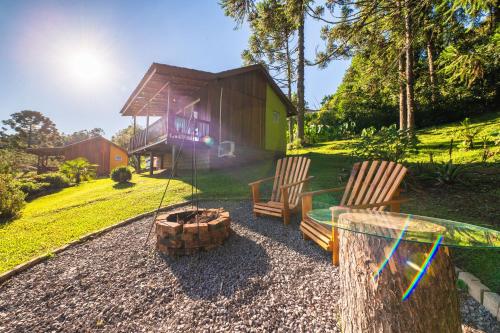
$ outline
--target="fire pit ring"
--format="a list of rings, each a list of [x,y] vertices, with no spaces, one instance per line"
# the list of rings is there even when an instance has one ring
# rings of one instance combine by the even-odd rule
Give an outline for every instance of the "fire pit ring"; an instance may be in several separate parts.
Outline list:
[[[200,250],[210,250],[222,245],[225,240],[229,237],[231,231],[230,226],[231,220],[228,212],[221,208],[215,209],[188,209],[178,210],[164,214],[158,215],[155,221],[155,227],[157,239],[156,248],[160,253],[171,256],[188,255],[196,253]]]

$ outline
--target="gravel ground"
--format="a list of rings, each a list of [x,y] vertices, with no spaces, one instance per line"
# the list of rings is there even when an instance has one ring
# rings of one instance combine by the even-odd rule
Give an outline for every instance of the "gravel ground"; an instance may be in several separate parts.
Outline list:
[[[234,233],[223,246],[215,250],[177,259],[165,258],[155,254],[153,238],[145,247],[144,243],[150,220],[144,219],[114,230],[102,236],[64,251],[55,257],[13,278],[0,287],[0,332],[94,331],[131,332],[154,331],[186,331],[195,332],[232,331],[259,332],[266,331],[289,332],[341,332],[337,326],[338,310],[335,302],[339,297],[337,268],[332,267],[329,256],[313,243],[303,241],[296,220],[287,228],[278,219],[253,218],[249,202],[206,202],[207,207],[225,206],[232,216]],[[500,332],[500,324],[469,296],[462,295],[462,313],[465,332]]]

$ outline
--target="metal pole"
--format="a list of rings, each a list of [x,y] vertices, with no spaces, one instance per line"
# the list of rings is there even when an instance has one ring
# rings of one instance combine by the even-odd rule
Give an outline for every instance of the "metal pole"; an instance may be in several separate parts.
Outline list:
[[[219,144],[221,143],[222,131],[221,133],[222,123],[222,109],[223,91],[223,87],[221,87],[220,94],[219,117]]]
[[[168,134],[170,130],[169,126],[170,110],[170,85],[167,89],[167,108],[166,125],[166,134]]]
[[[149,122],[149,108],[147,112],[146,127],[145,132],[144,145],[147,146],[148,138]]]

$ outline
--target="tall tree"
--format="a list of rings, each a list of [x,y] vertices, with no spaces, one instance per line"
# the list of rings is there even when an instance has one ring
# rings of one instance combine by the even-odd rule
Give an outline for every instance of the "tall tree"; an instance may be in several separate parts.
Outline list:
[[[130,140],[134,135],[134,127],[133,125],[129,125],[129,126],[125,128],[120,130],[115,134],[112,137],[111,141],[121,147],[125,149],[128,149],[129,144]],[[136,131],[140,131],[142,129],[140,126],[136,126]]]
[[[304,35],[305,17],[311,14],[309,5],[313,0],[279,0],[286,10],[283,13],[287,16],[287,19],[294,23],[294,27],[298,32],[298,37],[297,84],[297,93],[298,99],[297,106],[298,116],[297,114],[298,135],[298,139],[304,141],[304,127],[305,101],[304,68],[306,64],[305,55],[305,44]],[[232,17],[240,25],[245,21],[252,22],[258,14],[257,7],[257,3],[265,2],[267,0],[222,0],[220,3],[224,11],[226,16]]]
[[[406,110],[407,106],[406,97],[405,71],[405,54],[402,49],[398,57],[398,74],[399,96],[399,129],[403,131],[407,130],[407,114]]]
[[[304,5],[305,5],[303,0],[299,0],[298,2],[297,15],[296,13],[298,24],[298,60],[297,83],[297,96],[298,128],[298,137],[301,142],[304,141],[304,126],[305,104],[305,78],[304,74],[305,60],[305,44],[304,37],[305,13]]]
[[[88,139],[97,136],[103,136],[105,133],[103,129],[101,128],[92,128],[94,129],[76,131],[70,134],[67,134],[63,136],[64,144],[70,144]]]
[[[57,146],[60,142],[60,135],[54,123],[47,117],[38,111],[25,110],[10,115],[10,119],[4,120],[2,122],[6,127],[2,127],[2,135],[7,143],[14,148],[28,148],[42,146]],[[12,131],[12,135],[8,133]]]
[[[253,18],[250,22],[251,36],[249,37],[248,48],[242,52],[242,57],[245,64],[250,64],[261,63],[266,67],[272,76],[281,87],[286,89],[288,97],[291,101],[293,89],[292,86],[296,79],[296,56],[297,50],[295,38],[296,30],[294,23],[285,13],[285,9],[281,0],[266,0],[256,4],[256,12]],[[289,123],[290,141],[293,137],[293,117],[289,117]]]
[[[406,55],[405,59],[406,65],[406,99],[407,105],[406,109],[407,117],[407,129],[412,133],[414,132],[415,122],[414,112],[415,110],[414,81],[414,54],[413,47],[414,39],[413,10],[413,4],[412,0],[404,0],[404,13],[405,35],[405,51]]]
[[[317,52],[316,61],[320,66],[326,66],[330,61],[343,57],[351,57],[356,54],[361,54],[365,57],[376,61],[376,57],[388,60],[375,65],[379,68],[384,68],[386,73],[394,71],[399,74],[391,76],[398,79],[398,84],[394,86],[399,95],[400,129],[414,129],[414,111],[415,107],[414,94],[414,57],[413,46],[414,40],[412,19],[416,12],[413,0],[393,1],[361,0],[341,1],[339,7],[334,7],[335,2],[328,2],[326,6],[320,6],[315,10],[317,18],[326,23],[322,36],[326,42],[324,50]]]

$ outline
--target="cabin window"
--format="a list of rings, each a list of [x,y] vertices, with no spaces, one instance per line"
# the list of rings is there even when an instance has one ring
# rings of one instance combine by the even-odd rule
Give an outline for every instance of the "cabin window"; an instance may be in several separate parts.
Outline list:
[[[275,123],[279,123],[280,119],[280,115],[279,112],[275,111],[273,111],[273,122]]]
[[[115,161],[122,161],[122,156],[118,155],[115,156]]]

